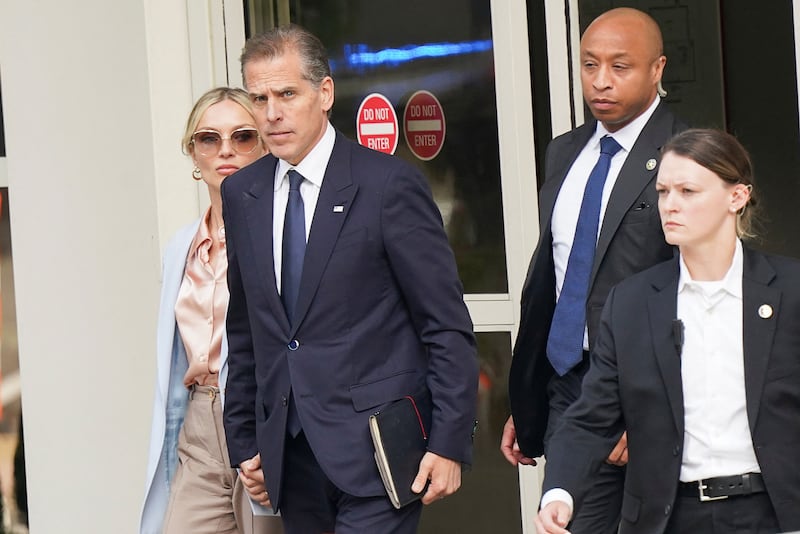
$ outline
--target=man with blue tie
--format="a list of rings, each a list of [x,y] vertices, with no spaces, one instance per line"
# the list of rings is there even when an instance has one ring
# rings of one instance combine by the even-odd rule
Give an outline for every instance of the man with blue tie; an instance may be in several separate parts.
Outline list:
[[[361,147],[334,130],[327,117],[334,101],[334,85],[323,44],[306,30],[290,24],[248,39],[241,58],[244,83],[256,107],[256,120],[271,153],[226,180],[222,189],[229,267],[230,304],[228,313],[229,373],[224,418],[231,462],[238,467],[253,500],[280,510],[287,534],[388,532],[415,533],[423,505],[452,494],[460,487],[462,466],[470,464],[477,390],[477,365],[474,336],[451,249],[425,177],[403,160]],[[412,487],[422,499],[395,510],[387,496],[374,460],[368,417],[394,401],[410,396],[419,400],[420,418],[429,422],[427,449]]]
[[[534,457],[547,454],[547,442],[567,407],[578,398],[603,305],[611,287],[628,276],[674,256],[672,248],[666,244],[661,227],[654,184],[660,147],[674,134],[686,128],[659,100],[660,82],[666,62],[660,30],[652,17],[632,8],[616,8],[601,15],[588,26],[581,40],[580,56],[583,97],[595,119],[553,140],[546,151],[545,180],[539,194],[541,234],[522,291],[520,326],[514,349],[509,385],[512,416],[506,422],[501,443],[502,452],[511,464],[535,464]],[[601,534],[617,532],[627,454],[624,435],[594,482],[586,500],[577,507],[569,528],[573,534]]]

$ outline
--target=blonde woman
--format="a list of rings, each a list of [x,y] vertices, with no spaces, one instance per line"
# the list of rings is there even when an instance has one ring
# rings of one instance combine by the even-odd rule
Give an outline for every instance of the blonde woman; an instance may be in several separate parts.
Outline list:
[[[163,279],[157,339],[157,363],[158,373],[147,477],[147,489],[140,529],[140,534],[273,533],[282,532],[279,517],[253,516],[249,500],[235,469],[231,469],[222,424],[222,408],[227,371],[227,344],[225,327],[228,293],[226,281],[227,265],[220,186],[227,177],[265,154],[265,147],[256,127],[248,94],[240,89],[221,87],[210,90],[198,99],[189,116],[182,144],[184,152],[191,157],[194,167],[191,177],[207,185],[210,204],[200,219],[178,231],[164,252]]]

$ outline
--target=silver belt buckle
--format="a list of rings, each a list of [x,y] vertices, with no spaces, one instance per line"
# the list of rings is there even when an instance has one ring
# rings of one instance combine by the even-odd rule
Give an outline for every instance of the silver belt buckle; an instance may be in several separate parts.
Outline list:
[[[724,495],[716,497],[711,497],[704,494],[704,490],[709,488],[706,484],[704,484],[703,480],[699,480],[698,483],[699,493],[699,497],[701,502],[705,502],[728,499],[728,495]]]

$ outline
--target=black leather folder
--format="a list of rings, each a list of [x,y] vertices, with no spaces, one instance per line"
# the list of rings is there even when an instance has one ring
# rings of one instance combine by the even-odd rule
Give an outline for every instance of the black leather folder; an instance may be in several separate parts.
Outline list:
[[[411,486],[418,472],[420,462],[426,451],[429,425],[423,414],[430,414],[430,409],[423,409],[422,403],[429,402],[426,395],[403,397],[370,416],[369,421],[370,431],[375,449],[375,460],[388,495],[395,508],[399,508],[420,498],[425,492],[415,493],[411,490]]]

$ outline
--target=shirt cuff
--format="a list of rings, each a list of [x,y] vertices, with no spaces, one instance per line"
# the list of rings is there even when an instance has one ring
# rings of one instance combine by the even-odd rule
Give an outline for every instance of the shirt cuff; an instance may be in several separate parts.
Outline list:
[[[551,502],[560,501],[566,503],[569,508],[570,514],[572,514],[574,505],[572,496],[565,490],[560,488],[554,488],[547,491],[543,496],[541,500],[541,508],[543,508]]]

